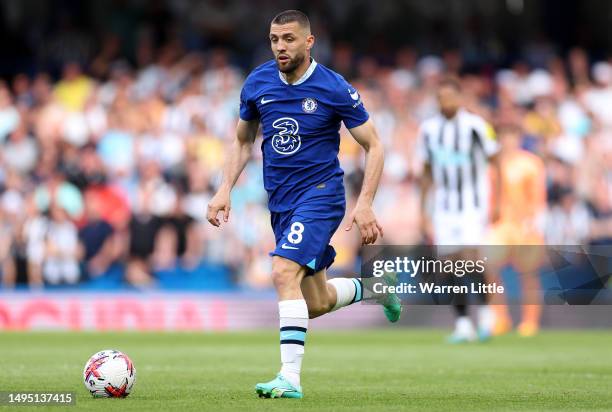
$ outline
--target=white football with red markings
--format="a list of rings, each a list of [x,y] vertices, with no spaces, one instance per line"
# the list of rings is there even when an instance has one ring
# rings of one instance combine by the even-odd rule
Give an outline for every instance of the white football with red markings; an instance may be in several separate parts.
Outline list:
[[[132,390],[136,379],[136,370],[130,358],[125,354],[116,350],[103,350],[90,357],[85,366],[83,373],[83,377],[85,386],[94,397],[115,397],[119,398],[128,396]]]

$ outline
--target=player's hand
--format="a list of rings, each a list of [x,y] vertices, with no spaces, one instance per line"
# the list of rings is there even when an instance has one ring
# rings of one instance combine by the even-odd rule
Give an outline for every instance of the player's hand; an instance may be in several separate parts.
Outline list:
[[[222,211],[223,213],[223,221],[228,223],[230,212],[231,206],[230,199],[230,195],[229,191],[223,190],[219,190],[213,197],[210,201],[208,205],[207,214],[207,219],[213,226],[218,227],[222,224],[221,223],[218,218],[218,213]]]
[[[362,245],[372,244],[376,242],[378,236],[383,237],[384,233],[381,225],[377,222],[376,217],[371,207],[367,205],[362,205],[358,203],[349,216],[349,220],[350,224],[344,229],[347,231],[351,230],[353,223],[356,223],[361,235],[362,241]]]

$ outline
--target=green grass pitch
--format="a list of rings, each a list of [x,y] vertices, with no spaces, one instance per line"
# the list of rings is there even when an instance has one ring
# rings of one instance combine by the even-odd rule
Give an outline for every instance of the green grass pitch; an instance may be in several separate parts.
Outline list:
[[[567,410],[612,410],[612,331],[547,331],[531,340],[509,335],[486,343],[457,346],[444,344],[444,332],[432,330],[384,329],[349,332],[308,332],[302,380],[305,396],[302,400],[256,398],[253,387],[256,382],[271,379],[277,371],[279,362],[278,335],[274,332],[213,334],[147,333],[0,333],[0,391],[73,391],[78,395],[75,407],[48,407],[52,410],[123,411],[190,411],[247,410],[251,411],[302,410],[365,410],[450,410],[473,411],[506,410],[562,411]],[[85,361],[97,350],[115,348],[129,353],[137,369],[137,381],[133,392],[127,399],[93,399],[82,385],[81,374]],[[47,409],[38,407],[0,407],[18,411]]]

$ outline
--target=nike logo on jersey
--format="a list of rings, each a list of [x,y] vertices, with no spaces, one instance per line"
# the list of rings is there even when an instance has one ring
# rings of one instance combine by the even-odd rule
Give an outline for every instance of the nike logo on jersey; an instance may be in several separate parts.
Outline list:
[[[296,250],[300,248],[296,247],[290,246],[285,243],[283,243],[281,247],[283,249],[289,249]]]
[[[263,105],[270,102],[277,100],[275,99],[271,99],[265,100],[265,97],[262,97],[260,102],[261,102],[262,106]]]
[[[359,95],[357,91],[351,92],[351,90],[349,89],[347,89],[350,95],[353,100],[357,100],[359,99]]]

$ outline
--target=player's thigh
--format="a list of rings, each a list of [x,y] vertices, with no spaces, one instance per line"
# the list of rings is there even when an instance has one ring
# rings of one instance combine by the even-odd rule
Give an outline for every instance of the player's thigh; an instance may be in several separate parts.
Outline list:
[[[513,247],[512,262],[514,267],[519,273],[527,275],[538,275],[540,267],[544,264],[545,258],[545,250],[543,246],[544,241],[543,238],[536,233],[524,233],[519,242]]]
[[[484,245],[482,248],[482,258],[486,260],[486,267],[489,276],[498,276],[503,267],[504,267],[510,263],[511,255],[512,251],[510,246],[511,236],[509,226],[501,222],[491,226],[485,236]]]

